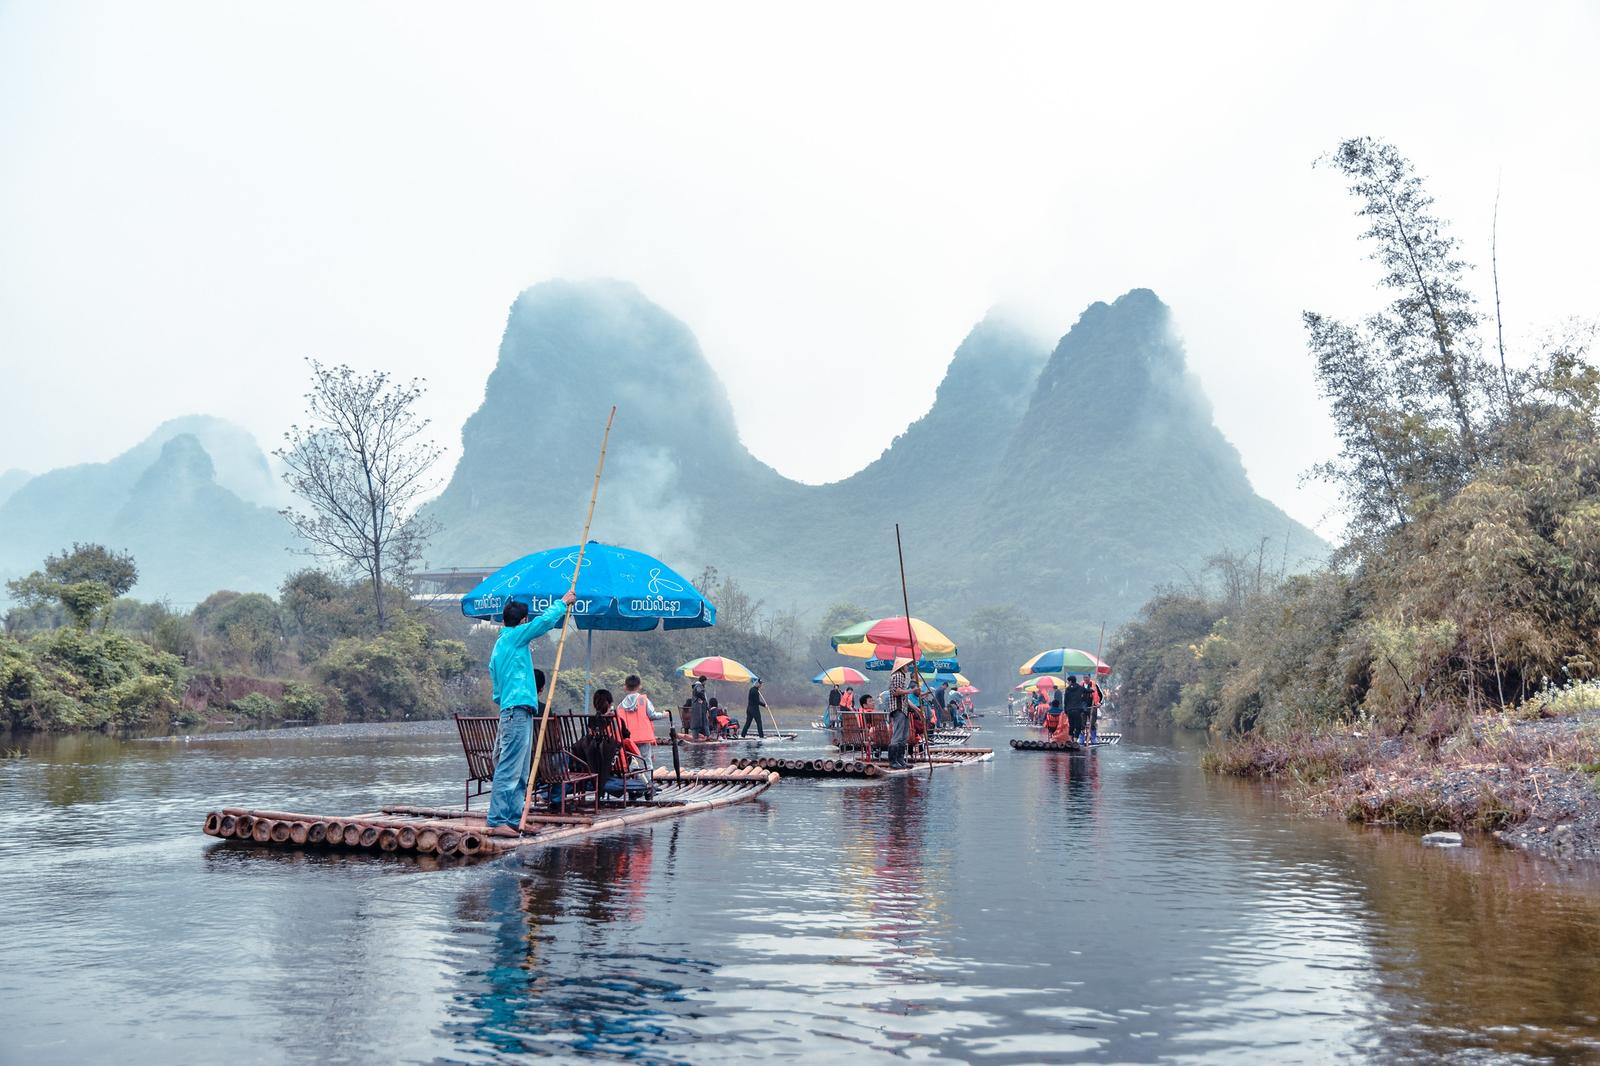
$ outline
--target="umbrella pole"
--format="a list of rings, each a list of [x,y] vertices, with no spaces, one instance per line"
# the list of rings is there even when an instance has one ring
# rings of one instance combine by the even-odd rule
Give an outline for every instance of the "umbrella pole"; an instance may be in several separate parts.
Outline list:
[[[679,749],[678,744],[678,732],[676,728],[672,710],[669,706],[668,714],[669,722],[669,740],[672,748],[673,764],[676,784],[681,787],[682,782]]]
[[[1102,623],[1099,641],[1097,645],[1096,662],[1092,670],[1090,677],[1091,683],[1098,686],[1098,681],[1099,675],[1098,670],[1103,651],[1105,630],[1105,622]],[[1097,739],[1097,728],[1090,737],[1091,742]]]
[[[909,610],[909,603],[903,556],[903,549],[899,523],[895,523],[895,530],[897,551],[902,589],[903,604],[912,654],[912,670],[917,683],[919,693],[922,686],[919,663],[920,655]],[[925,715],[924,750],[931,776],[933,769],[928,723]]]
[[[586,646],[584,670],[585,674],[585,682],[583,707],[587,709],[590,705],[592,681],[592,657],[593,629],[586,630]]]
[[[551,673],[545,711],[540,717],[540,724],[530,767],[522,814],[519,823],[519,832],[526,832],[526,823],[536,783],[549,720],[553,712],[560,670],[567,636],[571,629],[570,622],[571,610],[569,606],[565,614]],[[606,423],[598,463],[569,592],[575,593],[582,567],[605,461],[609,437],[616,411],[613,404]]]

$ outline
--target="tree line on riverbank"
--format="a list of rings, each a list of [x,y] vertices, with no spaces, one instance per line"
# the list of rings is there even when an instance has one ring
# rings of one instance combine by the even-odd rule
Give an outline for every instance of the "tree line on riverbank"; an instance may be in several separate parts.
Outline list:
[[[321,569],[303,569],[287,577],[276,595],[217,591],[187,612],[129,597],[138,577],[137,560],[97,544],[75,544],[46,560],[39,570],[7,585],[15,602],[0,627],[0,728],[40,731],[99,729],[126,731],[190,728],[208,723],[250,726],[441,718],[457,713],[493,714],[484,667],[499,628],[412,603],[399,584],[386,583],[384,619],[379,622],[369,575],[344,576]],[[682,662],[712,653],[738,659],[769,680],[766,698],[777,707],[820,703],[821,691],[806,681],[816,664],[837,662],[827,636],[870,615],[860,606],[838,602],[809,628],[795,611],[769,610],[734,578],[707,567],[696,582],[720,608],[716,629],[595,634],[591,651],[584,633],[569,638],[557,706],[576,709],[586,685],[620,690],[627,674],[638,674],[659,704],[675,706],[689,683],[675,672]],[[1002,680],[1036,640],[1025,616],[1008,608],[985,608],[970,618],[969,668]],[[743,710],[744,686],[712,686],[733,711]]]
[[[1503,338],[1493,246],[1494,308],[1482,309],[1467,286],[1467,265],[1411,163],[1389,144],[1363,138],[1344,142],[1322,162],[1344,176],[1368,226],[1363,236],[1389,302],[1358,323],[1306,312],[1308,348],[1341,441],[1339,455],[1312,473],[1338,487],[1349,522],[1346,539],[1323,570],[1294,576],[1275,571],[1267,544],[1255,556],[1223,555],[1189,585],[1160,591],[1113,642],[1124,715],[1236,736],[1335,730],[1417,738],[1437,747],[1481,715],[1519,708],[1530,717],[1600,704],[1600,369],[1592,358],[1593,323],[1564,324],[1524,352],[1509,350]]]
[[[454,713],[493,713],[483,668],[499,630],[445,611],[416,607],[396,583],[387,584],[382,621],[374,604],[370,576],[343,577],[321,569],[304,569],[288,576],[276,596],[219,590],[187,612],[125,596],[137,581],[137,560],[99,545],[77,544],[47,559],[41,569],[8,585],[17,605],[6,613],[0,639],[0,725],[20,730],[143,729],[196,726],[211,720],[248,725],[441,718]],[[639,673],[663,703],[688,683],[673,675],[677,664],[706,653],[707,637],[692,630],[641,634],[597,634],[595,660],[606,665],[586,675],[582,634],[569,639],[558,706],[576,708],[586,683],[618,689],[628,673]],[[793,614],[766,612],[735,581],[708,570],[700,579],[722,609],[715,650],[782,678],[797,670],[789,649],[802,645]],[[791,680],[787,695],[800,692]]]

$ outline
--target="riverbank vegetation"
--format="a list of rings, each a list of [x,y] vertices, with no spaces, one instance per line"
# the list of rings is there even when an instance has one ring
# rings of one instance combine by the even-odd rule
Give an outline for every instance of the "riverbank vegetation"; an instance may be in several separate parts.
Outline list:
[[[1120,634],[1112,652],[1123,678],[1123,713],[1210,731],[1222,741],[1214,769],[1322,782],[1391,771],[1413,781],[1450,774],[1452,764],[1529,767],[1533,753],[1512,740],[1544,717],[1591,714],[1600,666],[1600,371],[1592,357],[1593,324],[1563,326],[1526,352],[1504,344],[1498,304],[1486,314],[1467,288],[1467,265],[1411,164],[1390,145],[1361,138],[1341,144],[1323,163],[1345,176],[1368,227],[1363,235],[1389,302],[1358,323],[1305,313],[1309,350],[1342,443],[1339,455],[1313,472],[1339,490],[1348,520],[1347,536],[1325,569],[1307,575],[1275,573],[1268,544],[1257,557],[1223,556],[1189,586],[1161,591]],[[1419,824],[1509,825],[1530,816],[1521,798],[1484,780],[1487,792],[1470,816],[1446,813],[1414,798],[1354,799],[1345,783],[1324,792],[1354,817]],[[1559,745],[1546,736],[1538,766],[1575,774],[1600,760],[1593,733],[1573,727]],[[1536,779],[1520,771],[1518,789]],[[1440,791],[1423,781],[1417,794]]]
[[[218,591],[187,612],[122,596],[137,582],[137,561],[99,545],[77,544],[47,560],[43,568],[7,586],[17,604],[5,615],[0,640],[0,728],[47,731],[90,729],[146,730],[214,724],[238,726],[441,718],[457,713],[493,713],[484,665],[500,629],[445,611],[414,606],[393,579],[385,583],[383,621],[379,622],[370,574],[361,571],[348,578],[313,568],[287,577],[277,595]],[[586,683],[621,690],[624,676],[638,672],[659,703],[673,703],[688,683],[673,673],[680,663],[714,651],[737,659],[780,682],[767,690],[768,701],[808,702],[813,693],[794,678],[805,666],[792,651],[805,643],[794,614],[767,611],[734,580],[708,568],[699,581],[721,610],[716,630],[594,634],[592,677],[584,672],[586,633],[569,638],[558,703],[578,707]],[[744,686],[724,686],[723,700],[742,711]]]

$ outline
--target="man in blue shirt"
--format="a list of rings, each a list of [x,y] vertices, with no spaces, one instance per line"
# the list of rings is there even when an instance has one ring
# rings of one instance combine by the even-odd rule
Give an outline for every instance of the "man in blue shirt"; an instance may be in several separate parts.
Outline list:
[[[570,591],[531,621],[526,604],[515,601],[507,604],[502,613],[504,627],[495,644],[488,663],[493,698],[500,707],[499,749],[486,822],[489,831],[514,836],[520,828],[532,754],[532,719],[538,707],[538,688],[542,678],[536,681],[530,648],[531,641],[560,625],[576,596]]]

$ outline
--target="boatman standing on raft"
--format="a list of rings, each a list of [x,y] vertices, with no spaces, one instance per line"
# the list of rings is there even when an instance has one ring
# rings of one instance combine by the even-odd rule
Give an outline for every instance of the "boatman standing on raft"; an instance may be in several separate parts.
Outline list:
[[[891,734],[887,752],[890,768],[908,768],[907,749],[910,737],[910,703],[911,681],[909,672],[911,660],[898,660],[889,680],[889,704],[888,709]]]
[[[538,693],[530,646],[532,640],[560,626],[576,597],[571,590],[531,621],[526,604],[514,601],[505,606],[502,616],[504,627],[495,644],[488,663],[493,697],[500,709],[498,753],[486,823],[489,833],[517,836],[521,824],[532,755],[532,719],[538,712]]]

